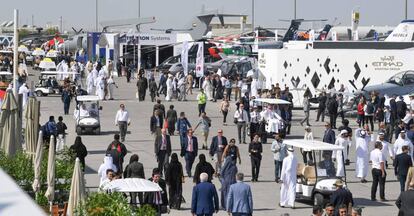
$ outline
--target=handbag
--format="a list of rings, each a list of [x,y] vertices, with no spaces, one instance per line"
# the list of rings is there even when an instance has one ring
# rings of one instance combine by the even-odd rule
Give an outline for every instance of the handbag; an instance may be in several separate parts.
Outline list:
[[[238,119],[236,118],[234,118],[234,124],[237,124],[238,123]]]

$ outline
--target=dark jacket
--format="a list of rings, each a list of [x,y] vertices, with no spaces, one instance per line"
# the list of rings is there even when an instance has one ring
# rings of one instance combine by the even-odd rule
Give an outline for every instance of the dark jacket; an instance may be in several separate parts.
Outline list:
[[[140,178],[145,179],[145,174],[143,164],[137,161],[134,162],[129,164],[128,164],[125,169],[124,174],[124,178]]]
[[[330,98],[332,99],[329,99],[327,109],[329,114],[337,114],[338,107],[338,103],[334,98]]]
[[[318,107],[319,109],[323,109],[323,111],[326,107],[327,96],[326,95],[324,96],[322,95],[318,97],[319,106]]]
[[[155,140],[154,147],[154,152],[157,156],[160,150],[161,150],[163,135],[159,135],[161,136],[157,136]],[[168,155],[172,154],[171,153],[171,140],[169,135],[165,135],[166,143],[166,150]]]
[[[397,114],[400,119],[401,117],[401,119],[405,117],[407,108],[407,104],[404,101],[400,100],[401,101],[397,101],[396,104]]]
[[[161,194],[162,206],[164,206],[168,205],[168,196],[166,188],[166,184],[165,180],[161,179],[159,179],[158,184],[160,186],[162,190]],[[156,197],[154,197],[156,193],[152,192],[146,192],[144,196],[144,203],[147,204],[151,205],[155,207],[156,205],[154,202],[155,198]],[[149,179],[148,180],[152,182],[153,181],[152,177]]]
[[[215,186],[211,183],[207,182],[203,182],[201,183],[196,185],[193,189],[192,195],[191,212],[198,215],[201,214],[213,214],[214,212],[219,210],[219,204],[218,195]]]
[[[414,190],[412,189],[411,189],[401,193],[396,202],[396,206],[400,209],[399,210],[398,216],[410,216],[414,215],[414,204],[413,206],[414,200]]]
[[[218,136],[214,136],[211,143],[209,152],[210,156],[215,156],[213,155],[217,152],[224,152],[224,150],[228,143],[226,137],[222,136],[221,139],[223,147],[224,148],[219,148],[218,140]]]
[[[177,112],[175,110],[171,109],[170,108],[167,112],[167,120],[170,121],[176,122],[177,120]]]
[[[138,91],[143,92],[145,92],[148,87],[148,82],[146,78],[142,76],[143,77],[139,78],[139,81],[138,79],[136,86],[137,84]]]
[[[334,144],[335,144],[336,139],[335,136],[335,132],[330,128],[326,130],[325,131],[323,138],[323,142]]]
[[[113,164],[116,166],[119,173],[122,173],[123,169],[123,164],[124,158],[127,153],[127,150],[124,144],[123,144],[118,141],[114,140],[108,147],[106,151],[106,155],[111,155],[111,156],[113,159]]]
[[[333,192],[333,193],[331,196],[330,203],[332,203],[335,207],[335,215],[337,215],[337,212],[339,208],[342,204],[346,204],[344,205],[349,206],[349,204],[354,204],[352,194],[349,190],[342,188],[340,188]]]
[[[262,143],[260,142],[252,142],[249,144],[248,151],[251,157],[260,159],[260,160],[262,159],[262,155],[261,154],[263,150],[262,147]],[[256,151],[258,152],[253,152]]]
[[[157,124],[157,118],[155,116],[151,116],[150,121],[150,130],[152,133],[156,132]],[[162,128],[163,128],[163,125],[164,121],[162,116],[161,115],[158,119],[159,123],[159,127]]]
[[[67,128],[66,124],[62,122],[58,122],[56,125],[57,133],[58,136],[60,134],[65,135],[65,131]]]
[[[181,155],[184,156],[187,150],[188,144],[188,136],[185,136],[183,140],[183,145],[181,149]],[[193,136],[192,138],[193,148],[193,152],[195,155],[196,157],[198,154],[198,142],[197,138]]]
[[[164,117],[165,117],[165,106],[162,104],[158,104],[158,103],[154,105],[153,108],[153,112],[158,109],[159,110],[161,111],[161,116]]]
[[[82,169],[84,169],[85,165],[85,157],[86,157],[88,153],[86,147],[83,143],[79,143],[81,144],[75,144],[71,146],[70,145],[70,150],[71,150],[75,153],[77,158],[79,158],[80,161],[83,167]]]
[[[180,133],[181,134],[186,133],[189,127],[190,129],[191,127],[191,125],[187,118],[179,118],[177,122],[177,129]]]
[[[412,160],[410,155],[406,153],[401,153],[396,156],[393,164],[394,168],[395,175],[398,175],[407,176],[408,170],[413,164],[412,165]]]
[[[199,182],[200,184],[200,174],[203,173],[207,173],[208,175],[208,179],[207,181],[211,183],[213,174],[215,173],[215,170],[212,165],[208,162],[204,161],[201,161],[197,164],[193,178],[193,182],[198,184]]]

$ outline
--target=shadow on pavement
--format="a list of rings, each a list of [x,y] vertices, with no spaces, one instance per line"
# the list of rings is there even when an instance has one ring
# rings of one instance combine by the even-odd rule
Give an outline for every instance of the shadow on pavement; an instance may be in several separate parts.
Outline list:
[[[354,203],[358,205],[359,206],[391,206],[394,204],[384,203],[386,202],[374,201],[369,200],[371,199],[363,198],[354,198]],[[389,202],[388,200],[387,202]]]

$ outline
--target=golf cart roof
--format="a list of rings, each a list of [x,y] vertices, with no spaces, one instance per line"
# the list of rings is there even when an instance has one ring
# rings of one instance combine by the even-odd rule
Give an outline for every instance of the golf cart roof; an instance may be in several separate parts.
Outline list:
[[[66,74],[66,75],[73,74],[79,74],[76,72],[65,72],[49,71],[43,71],[42,70],[41,75],[51,75]]]
[[[279,99],[263,98],[260,98],[252,100],[255,102],[260,102],[270,104],[291,104],[290,102],[285,100]]]
[[[6,71],[2,71],[1,70],[0,75],[14,75],[10,72]]]
[[[0,50],[0,53],[5,53],[10,54],[14,52],[10,50],[9,50]]]
[[[98,101],[100,100],[98,96],[94,95],[84,95],[80,96],[77,96],[77,101],[84,101],[82,102],[89,101]]]
[[[343,147],[320,141],[314,140],[294,139],[287,139],[283,141],[286,145],[288,145],[299,148],[313,150],[317,151],[320,150],[332,150],[330,151],[337,150],[343,150]]]
[[[162,191],[162,190],[159,185],[155,183],[145,179],[137,178],[126,178],[124,179],[117,179],[111,182],[110,181],[109,189],[119,192],[155,192]]]

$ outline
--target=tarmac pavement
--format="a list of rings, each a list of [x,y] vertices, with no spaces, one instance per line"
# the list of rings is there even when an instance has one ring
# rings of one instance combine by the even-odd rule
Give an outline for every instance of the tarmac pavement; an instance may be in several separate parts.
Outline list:
[[[153,106],[148,93],[145,102],[140,102],[135,98],[136,86],[136,79],[132,79],[128,84],[125,78],[114,78],[119,88],[115,89],[114,101],[103,101],[99,104],[104,108],[101,112],[101,135],[82,135],[82,139],[88,150],[88,155],[86,159],[86,184],[89,191],[95,191],[100,183],[97,174],[97,170],[102,162],[107,147],[113,139],[113,135],[119,131],[114,122],[115,115],[121,103],[125,104],[131,118],[131,124],[128,128],[125,144],[128,152],[124,162],[124,167],[128,164],[131,154],[138,154],[145,169],[145,174],[147,178],[151,177],[152,168],[157,167],[155,155],[153,151],[153,137],[150,132],[149,127]],[[259,181],[254,183],[250,182],[251,176],[251,167],[246,144],[239,144],[242,162],[238,167],[239,171],[245,174],[246,183],[250,185],[253,193],[254,215],[279,215],[286,212],[292,215],[312,215],[312,202],[297,201],[295,209],[278,207],[280,185],[274,181],[274,166],[273,155],[270,150],[272,139],[269,139],[267,144],[263,144],[263,153]],[[368,183],[362,184],[355,176],[355,142],[350,151],[351,166],[346,166],[348,186],[353,194],[356,205],[364,207],[362,215],[397,215],[398,210],[394,203],[400,193],[400,188],[391,165],[387,171],[386,198],[390,201],[384,202],[374,202],[370,200],[370,193],[372,178],[369,170]],[[59,96],[38,97],[41,102],[41,125],[45,123],[50,115],[57,117],[62,115],[68,127],[66,141],[67,146],[72,145],[76,137],[73,113],[75,102],[71,102],[70,115],[63,115],[63,104]],[[209,143],[216,134],[218,129],[223,129],[226,138],[237,138],[237,131],[232,118],[235,108],[234,99],[231,103],[231,110],[227,120],[228,126],[222,126],[222,117],[219,111],[219,103],[207,102],[206,113],[212,120],[212,125],[210,130]],[[194,128],[198,121],[197,102],[195,98],[198,91],[193,91],[193,95],[187,96],[188,101],[182,102],[175,100],[168,102],[162,102],[167,110],[172,103],[177,112],[184,111]],[[190,215],[191,195],[193,184],[192,179],[185,178],[183,186],[183,195],[186,201],[182,206],[182,211],[172,210],[170,215]],[[293,116],[293,124],[291,134],[286,138],[302,138],[304,133],[304,127],[300,126],[299,121],[304,116],[302,110],[295,110]],[[316,112],[312,111],[310,121],[315,139],[322,139],[324,127],[322,122],[315,122]],[[175,135],[171,138],[173,152],[180,153],[179,136]],[[204,153],[208,161],[214,163],[208,155],[208,151],[199,149],[199,154]],[[38,73],[37,70],[29,79],[37,81]],[[221,185],[216,177],[213,182],[219,190]],[[355,119],[350,119],[351,126],[354,130],[356,126]],[[298,161],[302,163],[302,156],[296,151]],[[228,215],[224,211],[220,211],[218,215]],[[185,160],[180,157],[180,162],[185,166]],[[200,130],[194,132],[200,138]],[[198,160],[197,158],[193,167],[193,173]],[[341,125],[338,120],[337,126]]]

